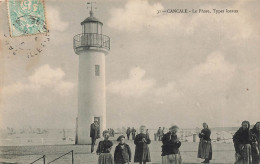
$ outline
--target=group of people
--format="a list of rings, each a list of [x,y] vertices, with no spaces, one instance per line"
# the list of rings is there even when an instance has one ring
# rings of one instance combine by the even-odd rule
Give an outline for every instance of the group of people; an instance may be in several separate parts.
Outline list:
[[[125,136],[123,135],[119,136],[117,140],[119,142],[115,149],[114,154],[114,159],[110,152],[113,146],[113,142],[109,140],[109,133],[106,129],[103,133],[104,140],[99,142],[98,147],[96,152],[99,156],[98,161],[99,164],[126,164],[131,162],[132,157],[131,150],[129,145],[125,143]],[[178,139],[177,135],[178,127],[175,125],[169,128],[169,132],[163,135],[162,140],[162,164],[181,164],[182,161],[179,149],[181,143]],[[149,134],[145,126],[143,124],[140,128],[140,133],[135,136],[134,142],[135,146],[134,161],[140,164],[146,164],[147,162],[151,162],[151,158],[148,144],[149,145],[151,141],[148,134]]]
[[[235,164],[260,164],[260,152],[259,154],[260,148],[260,122],[258,122],[254,125],[252,129],[250,129],[250,125],[249,121],[243,121],[240,128],[239,128],[233,136],[233,140],[235,151]],[[209,163],[209,162],[212,158],[212,148],[210,136],[211,132],[206,123],[203,123],[203,129],[199,135],[200,139],[199,147],[198,152],[198,158],[202,158],[206,160],[201,163]]]
[[[112,128],[108,128],[108,131],[111,137],[114,137],[115,133],[114,129]]]
[[[106,129],[103,133],[104,140],[99,142],[96,153],[99,155],[98,162],[100,164],[114,164],[112,163],[119,164],[125,164],[131,162],[132,158],[131,150],[129,145],[125,143],[125,137],[126,136],[122,135],[117,138],[118,144],[115,148],[114,155],[114,159],[110,152],[112,148],[113,144],[113,142],[109,140],[109,133]],[[146,134],[146,130],[145,126],[141,126],[140,129],[140,133],[135,136],[134,143],[136,145],[135,150],[134,158],[134,162],[139,162],[140,164],[144,164],[151,161],[149,148],[148,146],[151,142],[150,137]]]
[[[235,164],[260,164],[260,157],[259,153],[260,147],[260,122],[257,122],[251,130],[249,121],[243,121],[241,126],[238,131],[234,134],[233,139],[235,149],[236,153],[236,159]],[[119,136],[117,140],[119,142],[115,149],[114,154],[114,159],[110,151],[113,145],[113,144],[109,139],[109,131],[105,130],[103,133],[104,140],[99,142],[98,147],[96,152],[99,156],[98,163],[101,164],[126,164],[131,162],[131,150],[129,145],[125,143],[125,136],[123,135]],[[179,150],[181,143],[177,136],[178,126],[174,125],[169,128],[169,132],[165,133],[161,138],[162,144],[161,149],[162,147],[162,164],[182,164],[182,158]],[[142,125],[140,128],[140,133],[135,136],[134,141],[135,147],[134,162],[141,164],[146,164],[147,162],[151,162],[151,158],[148,144],[149,145],[151,142],[148,131],[147,131],[146,127]],[[203,128],[199,134],[200,142],[199,141],[198,152],[197,157],[205,160],[201,163],[209,163],[212,158],[212,147],[210,135],[211,135],[211,131],[208,126],[207,123],[203,123]]]
[[[165,127],[163,127],[163,130],[160,126],[159,129],[158,128],[157,133],[158,141],[161,141],[163,136],[165,132]]]
[[[134,140],[136,136],[136,130],[133,126],[132,130],[129,126],[126,131],[127,139],[129,140],[131,133],[132,135],[132,140]]]

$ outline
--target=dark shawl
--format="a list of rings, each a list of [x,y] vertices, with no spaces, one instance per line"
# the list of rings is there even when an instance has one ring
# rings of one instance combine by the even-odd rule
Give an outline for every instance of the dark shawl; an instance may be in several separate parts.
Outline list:
[[[250,129],[249,131],[250,125],[251,124],[247,121],[243,121],[247,123],[248,123],[248,128],[245,130],[244,131],[242,127],[241,126],[238,130],[235,134],[234,133],[233,140],[234,146],[236,153],[240,153],[239,146],[239,145],[252,144],[253,140],[252,135],[250,133]]]
[[[97,154],[106,153],[110,153],[111,149],[113,145],[113,143],[109,140],[102,140],[104,141],[100,141],[98,145],[97,152],[96,150]]]
[[[199,138],[201,138],[207,141],[211,141],[210,134],[211,136],[211,130],[209,128],[205,128],[201,130],[201,133],[199,133]]]
[[[181,141],[177,142],[177,135],[173,133],[169,132],[164,135],[163,134],[162,143],[163,143],[162,148],[162,156],[168,155],[171,154],[178,154],[179,152],[179,148],[181,145]]]

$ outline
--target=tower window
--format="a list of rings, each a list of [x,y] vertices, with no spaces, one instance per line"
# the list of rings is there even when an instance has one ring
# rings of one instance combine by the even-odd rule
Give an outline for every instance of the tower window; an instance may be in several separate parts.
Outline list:
[[[95,76],[100,76],[100,65],[95,65]]]

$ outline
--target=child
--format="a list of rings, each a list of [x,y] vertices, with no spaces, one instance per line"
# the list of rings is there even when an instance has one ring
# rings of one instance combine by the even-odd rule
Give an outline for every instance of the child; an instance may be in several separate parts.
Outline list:
[[[115,164],[129,164],[127,163],[131,162],[131,150],[128,144],[125,143],[125,137],[126,136],[122,135],[120,136],[119,136],[117,140],[120,143],[116,146],[114,154],[114,160]]]
[[[109,131],[105,130],[103,133],[104,140],[99,142],[98,147],[96,152],[99,156],[98,160],[98,164],[113,164],[113,159],[111,154],[110,153],[111,149],[113,145],[113,144],[109,139],[108,141],[109,137]]]
[[[139,164],[146,164],[146,162],[151,162],[150,154],[148,144],[152,143],[151,142],[151,141],[147,135],[146,132],[146,127],[142,125],[141,127],[140,125],[140,132],[136,137],[134,141],[134,143],[136,146],[135,151],[134,162],[139,162]]]

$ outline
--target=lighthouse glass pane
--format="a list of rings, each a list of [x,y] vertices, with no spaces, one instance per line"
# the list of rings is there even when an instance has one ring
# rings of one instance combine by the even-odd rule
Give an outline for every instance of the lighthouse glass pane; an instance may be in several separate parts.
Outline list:
[[[102,27],[101,23],[98,23],[98,34],[102,34]]]
[[[97,23],[93,22],[94,23],[90,22],[88,23],[87,23],[83,26],[85,26],[85,33],[97,33]]]
[[[99,65],[95,65],[95,76],[100,76],[100,66]]]

